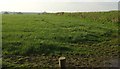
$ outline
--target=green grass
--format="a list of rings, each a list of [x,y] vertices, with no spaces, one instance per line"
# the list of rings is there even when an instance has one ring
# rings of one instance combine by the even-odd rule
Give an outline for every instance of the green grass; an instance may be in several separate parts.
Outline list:
[[[116,11],[112,12],[97,12],[91,13],[93,12],[85,13],[75,13],[69,14],[71,13],[65,13],[64,15],[48,14],[40,14],[42,15],[34,14],[3,14],[2,19],[2,35],[3,55],[5,56],[12,55],[10,56],[15,55],[16,57],[16,61],[20,59],[16,56],[24,56],[40,55],[44,55],[50,59],[52,59],[48,57],[54,56],[53,55],[58,57],[59,56],[64,56],[68,57],[72,55],[75,55],[70,58],[75,58],[73,57],[80,58],[75,56],[80,56],[84,58],[89,58],[94,56],[94,58],[101,57],[101,56],[108,57],[114,57],[117,55],[118,49],[118,18],[117,11],[115,12]],[[8,59],[9,58],[6,58],[2,60],[6,63],[3,64],[7,64],[7,63],[4,61]],[[51,64],[45,65],[45,67],[47,67],[51,66]],[[75,60],[71,60],[71,62],[76,61],[78,60],[73,59]],[[13,67],[18,64],[14,64],[13,62],[10,63],[13,63]],[[23,68],[25,63],[24,62],[26,61],[23,61]],[[37,61],[33,60],[33,63],[37,63],[35,62]],[[39,60],[37,58],[33,57],[34,59]],[[28,66],[29,64],[32,65],[29,61]],[[78,62],[73,62],[76,63],[72,65],[74,65]],[[9,63],[8,66],[11,65]],[[86,66],[88,65],[84,65],[82,66]],[[94,63],[93,62],[94,65],[93,66],[96,64]],[[11,61],[11,59],[8,60]],[[80,60],[81,62],[83,61],[81,60]],[[45,62],[40,62],[43,63]],[[83,64],[79,65],[80,66]],[[42,56],[41,57],[42,60]]]

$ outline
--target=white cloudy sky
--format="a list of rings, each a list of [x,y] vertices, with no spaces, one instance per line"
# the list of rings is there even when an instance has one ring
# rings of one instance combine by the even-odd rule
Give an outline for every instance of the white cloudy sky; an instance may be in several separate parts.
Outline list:
[[[75,11],[75,12],[78,11],[101,11],[114,10],[118,10],[118,4],[119,0],[0,0],[0,11],[17,11],[32,12],[39,12],[44,11],[51,12],[66,11],[70,12]]]

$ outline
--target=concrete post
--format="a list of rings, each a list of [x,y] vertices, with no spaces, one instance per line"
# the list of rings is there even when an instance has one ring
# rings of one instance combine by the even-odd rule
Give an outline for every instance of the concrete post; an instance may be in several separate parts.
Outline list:
[[[66,64],[65,66],[66,62],[66,58],[64,57],[60,57],[59,60],[59,65],[60,69],[66,69]]]

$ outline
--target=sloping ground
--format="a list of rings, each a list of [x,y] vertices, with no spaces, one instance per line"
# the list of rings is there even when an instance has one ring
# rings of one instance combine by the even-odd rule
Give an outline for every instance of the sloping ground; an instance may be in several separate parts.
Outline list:
[[[113,59],[118,59],[119,46],[118,37],[118,23],[117,18],[119,17],[115,14],[118,12],[105,12],[107,13],[102,12],[98,13],[75,13],[69,14],[71,13],[65,13],[64,15],[48,14],[40,14],[42,15],[34,14],[17,14],[13,15],[9,14],[3,15],[3,33],[2,31],[3,37],[2,35],[3,43],[2,41],[3,47],[3,67],[8,68],[20,68],[24,67],[28,68],[43,67],[58,67],[58,58],[62,56],[66,56],[66,66],[69,67],[71,66],[76,67],[103,67],[116,66],[112,64],[116,63],[117,65],[116,61],[112,62]]]

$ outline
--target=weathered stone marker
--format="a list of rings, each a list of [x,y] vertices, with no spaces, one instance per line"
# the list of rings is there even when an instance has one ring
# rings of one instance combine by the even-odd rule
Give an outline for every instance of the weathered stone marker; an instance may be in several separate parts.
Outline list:
[[[66,64],[65,66],[66,62],[66,58],[64,57],[60,57],[59,60],[59,65],[60,69],[66,69]]]

